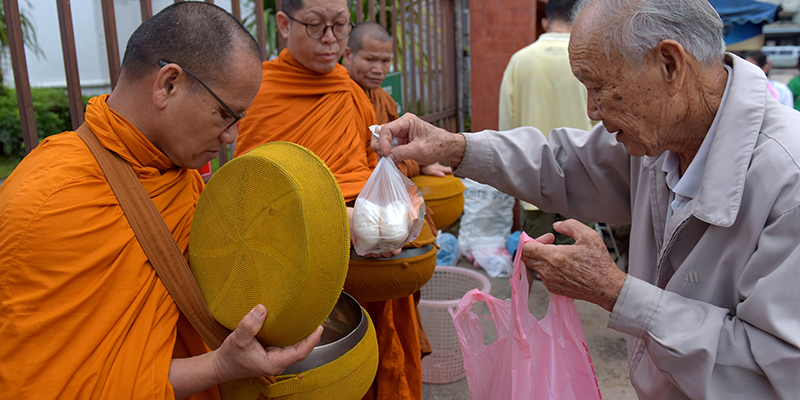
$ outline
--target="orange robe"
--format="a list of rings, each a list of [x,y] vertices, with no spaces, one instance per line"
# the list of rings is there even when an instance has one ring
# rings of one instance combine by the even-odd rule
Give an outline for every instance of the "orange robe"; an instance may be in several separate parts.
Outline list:
[[[80,138],[72,131],[47,138],[27,156],[0,188],[0,389],[0,399],[174,399],[168,375],[172,357],[204,353],[208,349],[180,312],[145,255],[94,157]],[[107,106],[105,95],[91,100],[86,112],[87,123],[103,145],[129,162],[160,212],[182,251],[187,255],[191,220],[203,183],[198,172],[177,167],[145,138],[135,127]],[[220,397],[215,387],[196,396],[207,399]]]
[[[240,155],[257,146],[272,141],[287,141],[297,143],[311,150],[325,162],[338,181],[346,202],[355,200],[377,163],[377,157],[371,149],[368,126],[376,123],[375,114],[369,99],[343,66],[338,65],[328,74],[320,74],[303,67],[285,48],[277,59],[263,63],[263,76],[261,88],[246,116],[240,123],[235,155]],[[378,338],[379,362],[376,380],[364,399],[396,400],[401,399],[421,399],[421,364],[417,319],[412,296],[385,302],[362,303],[374,322]]]
[[[352,80],[344,67],[337,65],[332,72],[325,74],[316,73],[304,67],[285,49],[276,60],[264,62],[262,84],[258,94],[239,126],[239,134],[235,149],[236,157],[262,144],[273,141],[286,141],[298,144],[309,149],[322,159],[334,174],[347,202],[355,200],[377,163],[377,155],[370,149],[371,135],[368,127],[376,123],[374,112],[363,90]]]
[[[379,88],[366,91],[376,113],[378,124],[382,125],[392,121],[399,117],[397,109],[397,105],[393,98],[382,88]]]

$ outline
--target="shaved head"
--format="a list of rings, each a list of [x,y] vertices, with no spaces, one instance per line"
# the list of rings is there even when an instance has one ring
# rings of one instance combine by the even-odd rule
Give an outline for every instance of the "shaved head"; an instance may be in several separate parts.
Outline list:
[[[180,2],[171,5],[142,23],[134,32],[128,42],[122,64],[121,73],[128,79],[138,80],[161,68],[158,61],[163,60],[177,64],[202,77],[207,84],[219,83],[227,71],[235,50],[242,49],[256,57],[260,57],[257,43],[251,34],[230,14],[220,7],[200,2]]]
[[[305,3],[301,0],[281,0],[281,11],[289,15],[295,16],[294,15],[296,11],[303,9]]]
[[[348,46],[354,55],[363,49],[363,40],[365,36],[367,36],[381,43],[387,43],[392,42],[392,38],[383,26],[375,22],[369,21],[360,23],[353,28],[349,36]]]

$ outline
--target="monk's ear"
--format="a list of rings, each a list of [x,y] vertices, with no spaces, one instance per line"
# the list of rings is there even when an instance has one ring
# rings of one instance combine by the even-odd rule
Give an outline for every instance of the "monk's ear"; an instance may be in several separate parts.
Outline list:
[[[284,39],[288,39],[289,33],[289,26],[291,21],[286,13],[279,11],[276,15],[276,20],[278,28],[280,33]]]
[[[176,89],[176,82],[182,71],[177,64],[167,64],[160,69],[156,76],[152,91],[152,100],[155,106],[161,109],[165,108],[170,100],[175,97]]]
[[[689,62],[688,56],[683,47],[676,41],[668,39],[660,42],[654,50],[656,61],[659,65],[663,82],[667,85],[667,89],[670,96],[677,94],[683,85],[687,70],[687,62]]]
[[[345,49],[342,56],[343,58],[343,63],[345,67],[349,67],[351,63],[352,59],[351,61],[352,52],[348,45]]]

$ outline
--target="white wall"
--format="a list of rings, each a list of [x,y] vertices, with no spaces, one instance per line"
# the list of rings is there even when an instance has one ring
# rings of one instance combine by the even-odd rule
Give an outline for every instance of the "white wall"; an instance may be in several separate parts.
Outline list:
[[[110,82],[101,5],[99,0],[71,0],[71,7],[80,81],[84,94],[91,95],[110,92]],[[29,3],[20,0],[20,6],[23,12],[30,17],[34,26],[39,44],[44,53],[44,57],[38,57],[26,48],[26,56],[30,82],[33,87],[66,87],[66,81],[57,8],[54,0],[34,0]],[[141,22],[140,0],[114,0],[120,58],[122,60],[128,38]],[[9,55],[3,58],[4,84],[14,87],[14,78]],[[151,0],[154,14],[174,2],[174,0]],[[229,11],[231,10],[231,0],[216,0],[215,4]]]

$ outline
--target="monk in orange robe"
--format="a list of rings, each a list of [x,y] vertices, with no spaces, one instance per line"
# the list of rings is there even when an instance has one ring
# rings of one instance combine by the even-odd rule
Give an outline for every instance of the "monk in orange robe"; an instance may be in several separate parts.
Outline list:
[[[21,162],[0,190],[0,399],[169,399],[178,398],[219,399],[216,383],[238,378],[274,374],[307,355],[319,339],[320,330],[296,347],[270,351],[273,362],[262,361],[268,353],[254,338],[267,313],[261,304],[248,314],[217,351],[210,351],[177,307],[143,251],[92,153],[73,131],[48,137]],[[235,117],[249,106],[257,91],[260,77],[260,58],[254,38],[229,14],[216,6],[194,2],[173,4],[143,23],[130,38],[119,80],[112,94],[93,98],[86,110],[86,123],[102,145],[129,163],[166,223],[181,251],[187,256],[192,217],[203,183],[196,169],[207,163],[225,142],[232,143],[236,136]],[[183,67],[208,80],[209,87],[204,89]],[[160,56],[170,61],[159,66]]]
[[[369,126],[377,123],[372,105],[363,90],[350,77],[346,69],[337,63],[344,50],[351,26],[347,0],[282,0],[282,11],[277,13],[278,27],[288,45],[275,60],[264,62],[262,85],[256,98],[240,125],[240,133],[234,155],[240,155],[264,143],[278,140],[294,142],[308,148],[324,161],[337,179],[347,203],[351,206],[377,164],[377,157],[371,149]],[[379,346],[379,364],[375,382],[364,399],[421,399],[421,365],[417,318],[413,295],[394,300],[362,304],[374,321]],[[400,167],[407,173],[415,174],[419,171],[409,171],[405,165]]]

